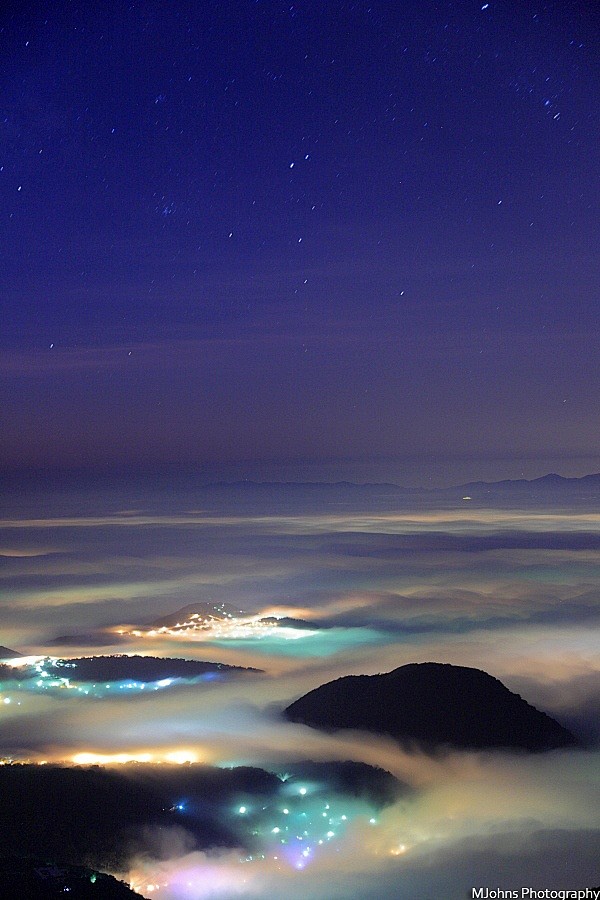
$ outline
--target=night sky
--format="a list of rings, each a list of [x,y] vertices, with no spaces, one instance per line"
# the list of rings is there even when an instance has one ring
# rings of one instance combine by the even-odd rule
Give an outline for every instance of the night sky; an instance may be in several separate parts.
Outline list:
[[[588,2],[530,0],[365,2],[260,0],[84,3],[59,0],[50,4],[10,3],[1,14],[0,184],[2,233],[0,257],[3,467],[107,470],[182,467],[255,475],[385,477],[401,482],[448,475],[542,475],[550,458],[562,474],[584,474],[597,462],[600,362],[597,346],[598,302],[598,11]]]

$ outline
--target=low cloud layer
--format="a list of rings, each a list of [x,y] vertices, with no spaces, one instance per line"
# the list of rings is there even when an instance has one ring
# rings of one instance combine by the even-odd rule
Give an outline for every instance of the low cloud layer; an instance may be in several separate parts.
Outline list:
[[[3,605],[0,611],[1,644],[18,652],[65,657],[115,653],[176,657],[264,669],[264,676],[168,684],[163,690],[65,690],[1,681],[0,756],[41,761],[193,760],[219,766],[253,765],[282,773],[303,758],[318,761],[353,760],[384,768],[410,787],[411,794],[376,814],[357,807],[352,822],[303,861],[301,870],[278,858],[272,833],[255,859],[246,860],[247,847],[207,854],[192,841],[183,814],[165,847],[152,831],[127,870],[144,896],[172,899],[282,896],[353,900],[376,896],[465,898],[471,886],[584,886],[600,882],[597,860],[600,799],[597,795],[600,670],[598,655],[598,514],[461,508],[386,512],[326,510],[320,514],[298,509],[272,515],[256,497],[241,516],[202,511],[195,497],[140,496],[100,495],[77,509],[73,497],[63,497],[44,519],[16,515],[1,528]],[[587,749],[532,757],[503,753],[409,754],[391,740],[354,732],[329,734],[284,721],[280,710],[310,689],[342,675],[388,671],[408,662],[439,661],[482,668],[565,725],[583,740]],[[262,633],[202,629],[194,634],[175,629],[150,635],[154,622],[195,604],[229,604],[255,620],[285,618]]]

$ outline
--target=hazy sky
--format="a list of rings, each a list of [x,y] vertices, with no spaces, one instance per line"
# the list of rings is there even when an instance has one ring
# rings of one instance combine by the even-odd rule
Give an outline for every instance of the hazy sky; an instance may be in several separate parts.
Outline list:
[[[543,474],[542,458],[552,458],[565,474],[581,474],[597,451],[600,374],[596,342],[598,269],[598,15],[590,3],[567,1],[356,2],[156,2],[91,4],[59,1],[43,8],[34,3],[9,4],[1,14],[0,194],[3,238],[0,259],[3,466],[86,468],[228,465],[240,460],[248,472],[292,460],[294,478],[311,472],[402,475],[402,466],[376,467],[378,457],[412,460],[511,459],[495,468],[502,474]]]

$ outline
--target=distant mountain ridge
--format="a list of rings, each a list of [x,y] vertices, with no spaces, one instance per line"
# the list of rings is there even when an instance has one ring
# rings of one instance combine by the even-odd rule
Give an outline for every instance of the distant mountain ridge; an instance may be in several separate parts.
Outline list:
[[[247,513],[254,514],[254,504],[265,505],[282,513],[313,512],[324,504],[343,512],[354,509],[367,507],[379,510],[425,504],[429,507],[436,505],[446,506],[467,503],[484,506],[512,506],[516,504],[533,503],[548,507],[559,505],[589,506],[600,502],[600,472],[578,477],[567,477],[552,473],[533,479],[507,479],[496,481],[472,481],[445,487],[406,487],[390,482],[352,482],[347,480],[334,482],[271,482],[249,481],[222,482],[201,486],[196,501],[215,512],[221,512],[224,504],[231,514]]]
[[[563,487],[600,487],[600,473],[594,473],[579,477],[565,477],[552,472],[543,476],[533,479],[506,479],[492,482],[480,481],[469,482],[459,487],[463,488],[510,488]]]
[[[116,682],[128,680],[146,683],[162,681],[170,682],[179,679],[191,681],[200,679],[204,681],[219,677],[252,674],[262,674],[262,670],[228,664],[203,661],[192,659],[121,654],[60,658],[49,657],[45,659],[43,673],[48,679],[47,685],[55,684],[57,679],[72,682]],[[40,671],[37,665],[20,666],[16,671],[12,666],[0,664],[0,681],[16,680],[23,682],[39,678]]]
[[[70,676],[72,680],[87,681],[115,681],[132,678],[143,681],[152,681],[161,679],[194,678],[202,675],[215,674],[257,673],[261,670],[235,665],[169,657],[158,657],[123,654],[106,656],[96,656],[64,659],[58,660],[59,670]]]
[[[430,486],[410,487],[388,481],[264,481],[239,480],[206,483],[200,473],[176,476],[164,472],[132,479],[108,475],[102,480],[83,480],[75,492],[57,492],[52,517],[80,517],[83,502],[93,504],[96,515],[113,517],[132,510],[141,515],[163,515],[169,512],[177,515],[236,516],[316,514],[326,506],[332,511],[388,511],[392,509],[441,506],[451,509],[468,502],[485,508],[520,506],[525,503],[548,507],[559,506],[596,507],[600,499],[600,472],[577,477],[567,477],[551,473],[535,479],[508,479],[496,481],[473,480],[448,486]],[[41,502],[46,504],[47,481],[39,479],[25,485],[17,480],[4,490],[5,516],[37,518]],[[28,497],[27,506],[23,507],[23,496]]]
[[[353,728],[390,736],[402,742],[419,744],[425,748],[448,746],[466,749],[509,748],[535,752],[577,745],[577,741],[567,729],[508,689],[497,679],[480,669],[429,662],[404,665],[386,674],[345,676],[309,692],[286,708],[284,714],[289,720],[324,729]]]
[[[552,473],[533,479],[507,479],[496,481],[471,481],[446,487],[404,487],[399,484],[387,482],[257,482],[252,481],[222,482],[201,486],[196,497],[198,504],[219,514],[225,507],[232,514],[254,514],[256,504],[283,513],[313,512],[326,504],[333,510],[344,512],[355,509],[388,510],[392,508],[422,506],[432,507],[438,505],[447,507],[470,502],[483,507],[533,503],[548,507],[559,505],[594,506],[600,501],[600,472],[578,477],[567,477]]]
[[[556,486],[563,487],[591,486],[600,488],[600,473],[593,473],[582,476],[562,476],[556,473],[550,473],[533,479],[503,479],[496,481],[477,480],[451,486],[430,488],[424,487],[406,487],[394,482],[355,482],[347,480],[314,482],[292,481],[264,481],[242,480],[230,482],[223,481],[211,483],[204,486],[204,490],[228,488],[246,488],[265,490],[274,488],[323,490],[329,488],[356,490],[380,488],[407,493],[419,493],[423,491],[433,493],[452,491],[476,487],[481,488],[495,488],[548,487]]]
[[[232,603],[214,603],[210,601],[197,601],[152,621],[148,625],[153,628],[169,628],[181,625],[193,617],[208,621],[216,619],[231,618],[250,615]]]

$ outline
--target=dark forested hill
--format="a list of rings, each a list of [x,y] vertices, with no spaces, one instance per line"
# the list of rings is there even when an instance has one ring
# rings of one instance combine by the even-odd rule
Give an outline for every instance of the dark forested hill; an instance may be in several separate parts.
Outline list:
[[[536,709],[493,677],[477,669],[436,663],[407,664],[389,673],[370,676],[347,676],[321,686],[292,703],[284,712],[289,720],[325,729],[354,728],[391,736],[401,741],[433,746],[446,745],[462,748],[482,748],[503,747],[539,751],[574,745],[577,741],[566,729],[546,714]]]

